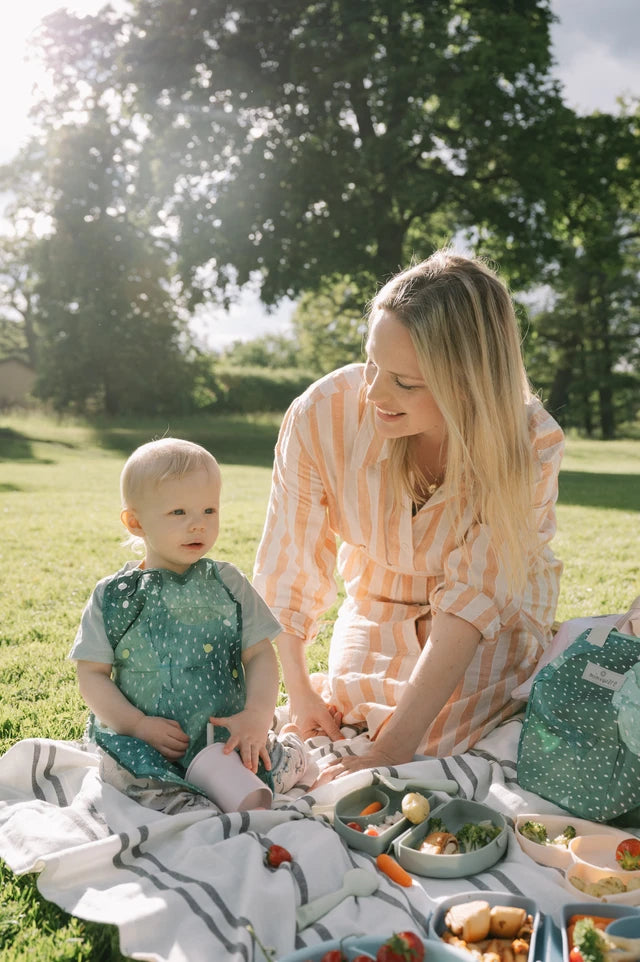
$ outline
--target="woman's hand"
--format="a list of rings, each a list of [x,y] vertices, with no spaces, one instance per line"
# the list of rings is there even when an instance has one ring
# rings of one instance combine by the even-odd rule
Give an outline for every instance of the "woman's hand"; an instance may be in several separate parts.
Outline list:
[[[144,741],[153,747],[169,760],[174,761],[184,756],[189,744],[189,737],[185,734],[177,721],[156,716],[142,716],[133,729],[132,735]]]
[[[392,758],[374,742],[365,754],[360,756],[347,756],[337,760],[326,768],[323,771],[312,787],[312,789],[338,778],[356,771],[373,768],[384,768],[399,764],[410,759]]]
[[[224,747],[224,753],[229,754],[237,748],[245,767],[256,773],[259,762],[261,758],[267,771],[271,769],[271,762],[267,747],[268,722],[265,718],[264,712],[245,708],[241,711],[228,717],[210,717],[210,722],[214,725],[225,727],[229,730],[230,735]]]
[[[342,721],[342,714],[333,706],[328,706],[312,685],[306,666],[304,641],[299,637],[288,633],[283,633],[276,639],[285,682],[285,687],[289,697],[289,719],[296,726],[301,737],[305,739],[324,734],[333,740],[341,739],[340,725]]]
[[[296,697],[291,694],[289,702],[289,713],[290,721],[295,725],[303,739],[324,735],[333,740],[339,740],[343,738],[340,730],[341,714],[334,706],[327,706],[319,694],[309,686],[303,695]]]

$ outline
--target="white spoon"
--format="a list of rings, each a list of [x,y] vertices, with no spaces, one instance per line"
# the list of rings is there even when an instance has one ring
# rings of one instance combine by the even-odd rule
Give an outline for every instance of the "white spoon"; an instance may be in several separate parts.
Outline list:
[[[355,868],[346,872],[343,881],[342,887],[336,891],[325,894],[299,907],[296,911],[296,921],[298,929],[303,929],[312,924],[326,914],[348,896],[364,896],[373,894],[379,888],[379,880],[377,875],[362,868]]]
[[[428,791],[444,792],[450,794],[457,794],[459,787],[458,783],[450,779],[435,779],[427,780],[423,782],[412,778],[398,778],[376,772],[375,777],[378,782],[385,787],[393,791],[405,791],[410,787],[413,789],[422,789]]]

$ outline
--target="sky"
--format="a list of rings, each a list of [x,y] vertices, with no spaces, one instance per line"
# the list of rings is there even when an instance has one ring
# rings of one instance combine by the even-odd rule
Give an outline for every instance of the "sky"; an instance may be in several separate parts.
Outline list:
[[[552,10],[559,19],[552,31],[553,52],[556,63],[554,74],[562,82],[566,102],[579,113],[596,111],[615,112],[617,97],[624,95],[640,96],[640,0],[552,0]],[[78,14],[93,14],[104,5],[104,0],[22,0],[6,12],[0,23],[0,164],[14,156],[29,132],[28,111],[37,69],[25,59],[29,35],[45,15],[63,6]],[[247,340],[269,333],[286,333],[293,306],[287,301],[269,315],[260,304],[254,292],[247,292],[229,312],[215,312],[196,328],[207,348],[219,349],[235,340]]]

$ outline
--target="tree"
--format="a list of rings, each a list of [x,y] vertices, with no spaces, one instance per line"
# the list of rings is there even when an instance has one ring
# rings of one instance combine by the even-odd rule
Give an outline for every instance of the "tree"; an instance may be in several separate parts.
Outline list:
[[[533,315],[532,322],[536,335],[533,343],[532,364],[539,372],[546,365],[550,408],[564,425],[578,425],[590,436],[598,426],[603,439],[615,438],[617,421],[632,420],[639,410],[640,296],[638,266],[640,250],[640,176],[637,163],[640,133],[640,113],[623,112],[618,116],[595,114],[581,119],[570,114],[558,140],[558,190],[563,202],[556,207],[564,213],[555,220],[556,256],[548,265],[546,275],[555,293],[548,308]]]
[[[19,237],[5,237],[0,245],[0,354],[11,354],[23,357],[35,369],[37,362],[37,338],[34,305],[34,288],[35,280],[30,266],[31,250],[29,241]]]
[[[326,373],[344,364],[362,360],[366,326],[364,306],[360,301],[357,290],[346,280],[342,280],[318,293],[309,292],[303,295],[293,316],[292,323],[298,349],[299,364],[320,375]]]
[[[261,298],[268,304],[315,289],[344,274],[369,297],[377,281],[396,271],[416,250],[425,255],[450,238],[461,225],[482,221],[528,237],[528,268],[540,263],[541,194],[547,187],[544,147],[560,96],[549,74],[549,0],[515,3],[510,0],[315,0],[251,0],[195,2],[191,0],[138,0],[121,54],[120,89],[125,87],[149,129],[147,169],[155,172],[154,188],[163,199],[165,213],[178,224],[181,274],[195,301],[215,287],[224,297],[235,283],[245,284],[256,270],[261,276]]]
[[[35,137],[13,167],[17,175],[17,208],[34,210],[33,173],[38,167],[39,202],[48,222],[39,239],[32,236],[24,265],[33,279],[30,309],[38,339],[37,392],[60,409],[102,411],[111,415],[126,412],[177,410],[189,405],[194,377],[195,352],[190,348],[178,300],[171,285],[170,248],[151,228],[148,198],[136,195],[138,142],[131,136],[130,117],[114,96],[112,57],[116,31],[108,22],[97,25],[62,13],[49,19],[46,51],[56,82],[52,100],[43,99],[39,105],[40,135]],[[55,58],[61,42],[69,56],[75,55],[72,84],[65,63]],[[21,180],[30,187],[20,193]],[[76,72],[84,70],[80,82]]]
[[[167,279],[165,258],[147,231],[137,225],[118,201],[120,183],[116,158],[120,139],[112,134],[97,112],[96,122],[77,128],[64,127],[57,132],[55,160],[50,176],[57,196],[52,213],[54,231],[39,242],[35,262],[37,274],[38,320],[44,344],[39,368],[38,392],[62,409],[72,406],[84,409],[89,405],[110,415],[134,411],[176,410],[189,395],[187,362],[180,349],[182,325],[176,313]]]
[[[304,366],[300,360],[298,345],[294,338],[278,334],[268,334],[248,341],[235,341],[221,352],[222,360],[236,367],[294,368]]]

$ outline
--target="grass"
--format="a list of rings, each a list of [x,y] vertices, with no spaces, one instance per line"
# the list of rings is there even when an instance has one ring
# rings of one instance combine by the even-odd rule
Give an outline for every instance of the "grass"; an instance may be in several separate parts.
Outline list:
[[[127,555],[121,544],[123,533],[119,520],[118,477],[124,458],[137,444],[171,432],[203,443],[219,457],[223,473],[222,522],[215,555],[250,574],[264,518],[269,489],[273,448],[279,420],[276,416],[185,419],[93,425],[32,415],[0,417],[0,561],[3,573],[0,588],[0,752],[26,737],[79,738],[87,713],[78,693],[73,666],[66,660],[84,604],[97,579],[119,567]],[[553,546],[565,565],[557,619],[624,610],[640,591],[640,441],[597,442],[569,438],[561,479],[557,534]],[[0,862],[0,958],[9,962],[85,962],[117,962],[120,958],[116,929],[73,918],[39,896],[33,875],[18,879]],[[325,665],[333,611],[308,655],[314,670]]]

